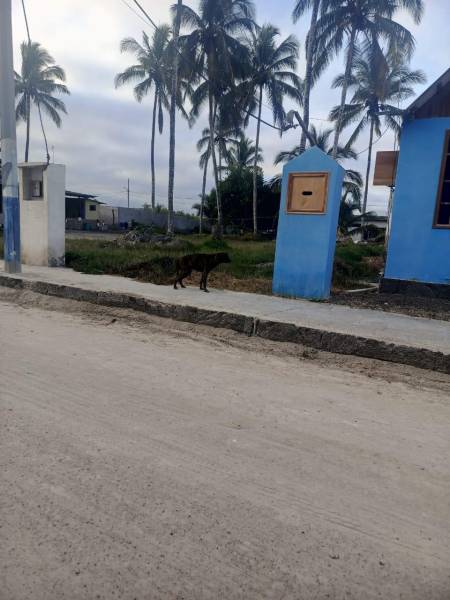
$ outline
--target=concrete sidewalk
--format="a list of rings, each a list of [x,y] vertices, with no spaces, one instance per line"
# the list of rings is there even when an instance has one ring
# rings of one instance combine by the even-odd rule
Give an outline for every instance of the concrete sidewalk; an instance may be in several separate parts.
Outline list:
[[[3,265],[0,261],[0,285],[11,287],[24,287],[36,292],[112,306],[121,306],[180,320],[230,328],[245,333],[281,341],[297,342],[320,349],[347,354],[366,356],[428,368],[450,373],[450,322],[427,319],[302,300],[293,300],[254,294],[212,289],[210,294],[201,293],[196,287],[176,291],[167,286],[159,286],[114,276],[81,274],[70,269],[58,269],[24,266],[21,275],[10,275],[3,272]]]

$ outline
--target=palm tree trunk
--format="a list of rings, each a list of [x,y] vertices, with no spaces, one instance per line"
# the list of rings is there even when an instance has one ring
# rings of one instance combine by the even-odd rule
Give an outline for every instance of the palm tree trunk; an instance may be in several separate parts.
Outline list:
[[[303,120],[307,129],[309,129],[310,103],[310,96],[312,85],[312,74],[314,53],[316,42],[316,26],[319,8],[321,0],[314,0],[310,27],[308,35],[307,58],[304,88],[303,107],[304,105]],[[299,153],[300,155],[305,151],[306,145],[306,134],[304,130],[302,130]]]
[[[215,114],[213,92],[210,85],[209,94],[209,118],[210,140],[211,154],[213,165],[214,177],[216,189],[217,215],[217,233],[218,237],[221,237],[223,232],[223,223],[221,199],[220,188],[220,184],[218,174],[218,168],[215,150]],[[210,77],[208,81],[211,81]]]
[[[257,180],[258,156],[260,133],[262,106],[263,87],[260,85],[259,101],[257,127],[255,147],[255,152],[253,174],[253,232],[256,236],[258,231],[257,212]]]
[[[209,158],[207,158],[205,162],[205,164],[203,174],[202,190],[200,210],[200,214],[199,233],[202,234],[203,232],[203,223],[204,207],[206,192],[207,174]]]
[[[365,216],[367,209],[368,191],[371,166],[372,156],[372,149],[374,133],[374,121],[372,117],[371,119],[369,141],[368,156],[366,173],[364,193],[363,199],[362,210],[361,224],[362,232],[362,238],[364,241],[365,235]]]
[[[173,218],[174,204],[174,185],[175,163],[175,132],[176,106],[178,86],[178,41],[180,28],[182,0],[178,0],[177,7],[177,11],[175,19],[175,26],[173,36],[173,52],[172,71],[171,94],[170,117],[170,133],[169,156],[169,173],[168,196],[168,211],[167,234],[173,234],[174,230]]]
[[[341,133],[342,123],[343,119],[348,87],[353,65],[354,48],[356,37],[356,30],[354,26],[352,28],[347,56],[346,66],[341,96],[340,108],[335,130],[332,158],[336,160],[338,149],[340,133]]]
[[[151,147],[151,203],[152,209],[154,212],[156,205],[156,190],[155,167],[155,144],[156,126],[157,104],[158,94],[157,89],[155,89],[154,102],[152,121]]]
[[[38,111],[40,122],[42,132],[44,140],[46,152],[46,158],[47,166],[50,162],[50,157],[48,149],[48,144],[44,126],[43,121],[40,105],[38,101],[37,108],[38,106]]]
[[[25,162],[28,162],[29,155],[30,135],[30,124],[31,110],[30,99],[31,98],[27,97],[26,106],[26,135],[25,156]]]

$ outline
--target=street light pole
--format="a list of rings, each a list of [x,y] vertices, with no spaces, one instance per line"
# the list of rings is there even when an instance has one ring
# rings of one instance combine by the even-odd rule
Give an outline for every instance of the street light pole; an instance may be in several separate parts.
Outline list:
[[[18,189],[15,103],[12,34],[11,0],[0,0],[0,110],[1,132],[2,174],[4,229],[4,257],[5,271],[9,273],[21,273],[20,243],[20,219]]]

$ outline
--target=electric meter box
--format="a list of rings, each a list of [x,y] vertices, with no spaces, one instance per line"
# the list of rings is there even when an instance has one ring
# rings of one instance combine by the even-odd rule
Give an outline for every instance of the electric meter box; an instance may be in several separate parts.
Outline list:
[[[19,167],[19,184],[21,247],[22,262],[28,265],[57,267],[64,266],[65,260],[65,166],[57,164],[35,163],[21,163]]]
[[[344,170],[336,161],[315,146],[301,155],[288,162],[283,170],[281,197],[276,245],[273,286],[274,294],[296,298],[324,299],[329,297],[331,285]]]

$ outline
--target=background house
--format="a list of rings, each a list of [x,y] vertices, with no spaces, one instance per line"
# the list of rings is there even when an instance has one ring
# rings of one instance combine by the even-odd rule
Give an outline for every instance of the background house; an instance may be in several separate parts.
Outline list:
[[[386,269],[380,290],[395,292],[411,289],[418,293],[434,294],[450,298],[450,68],[420,96],[408,109],[402,127],[391,222]]]
[[[99,217],[99,206],[104,203],[97,200],[95,195],[86,194],[69,191],[67,189],[65,196],[66,219],[81,219],[96,222]]]

